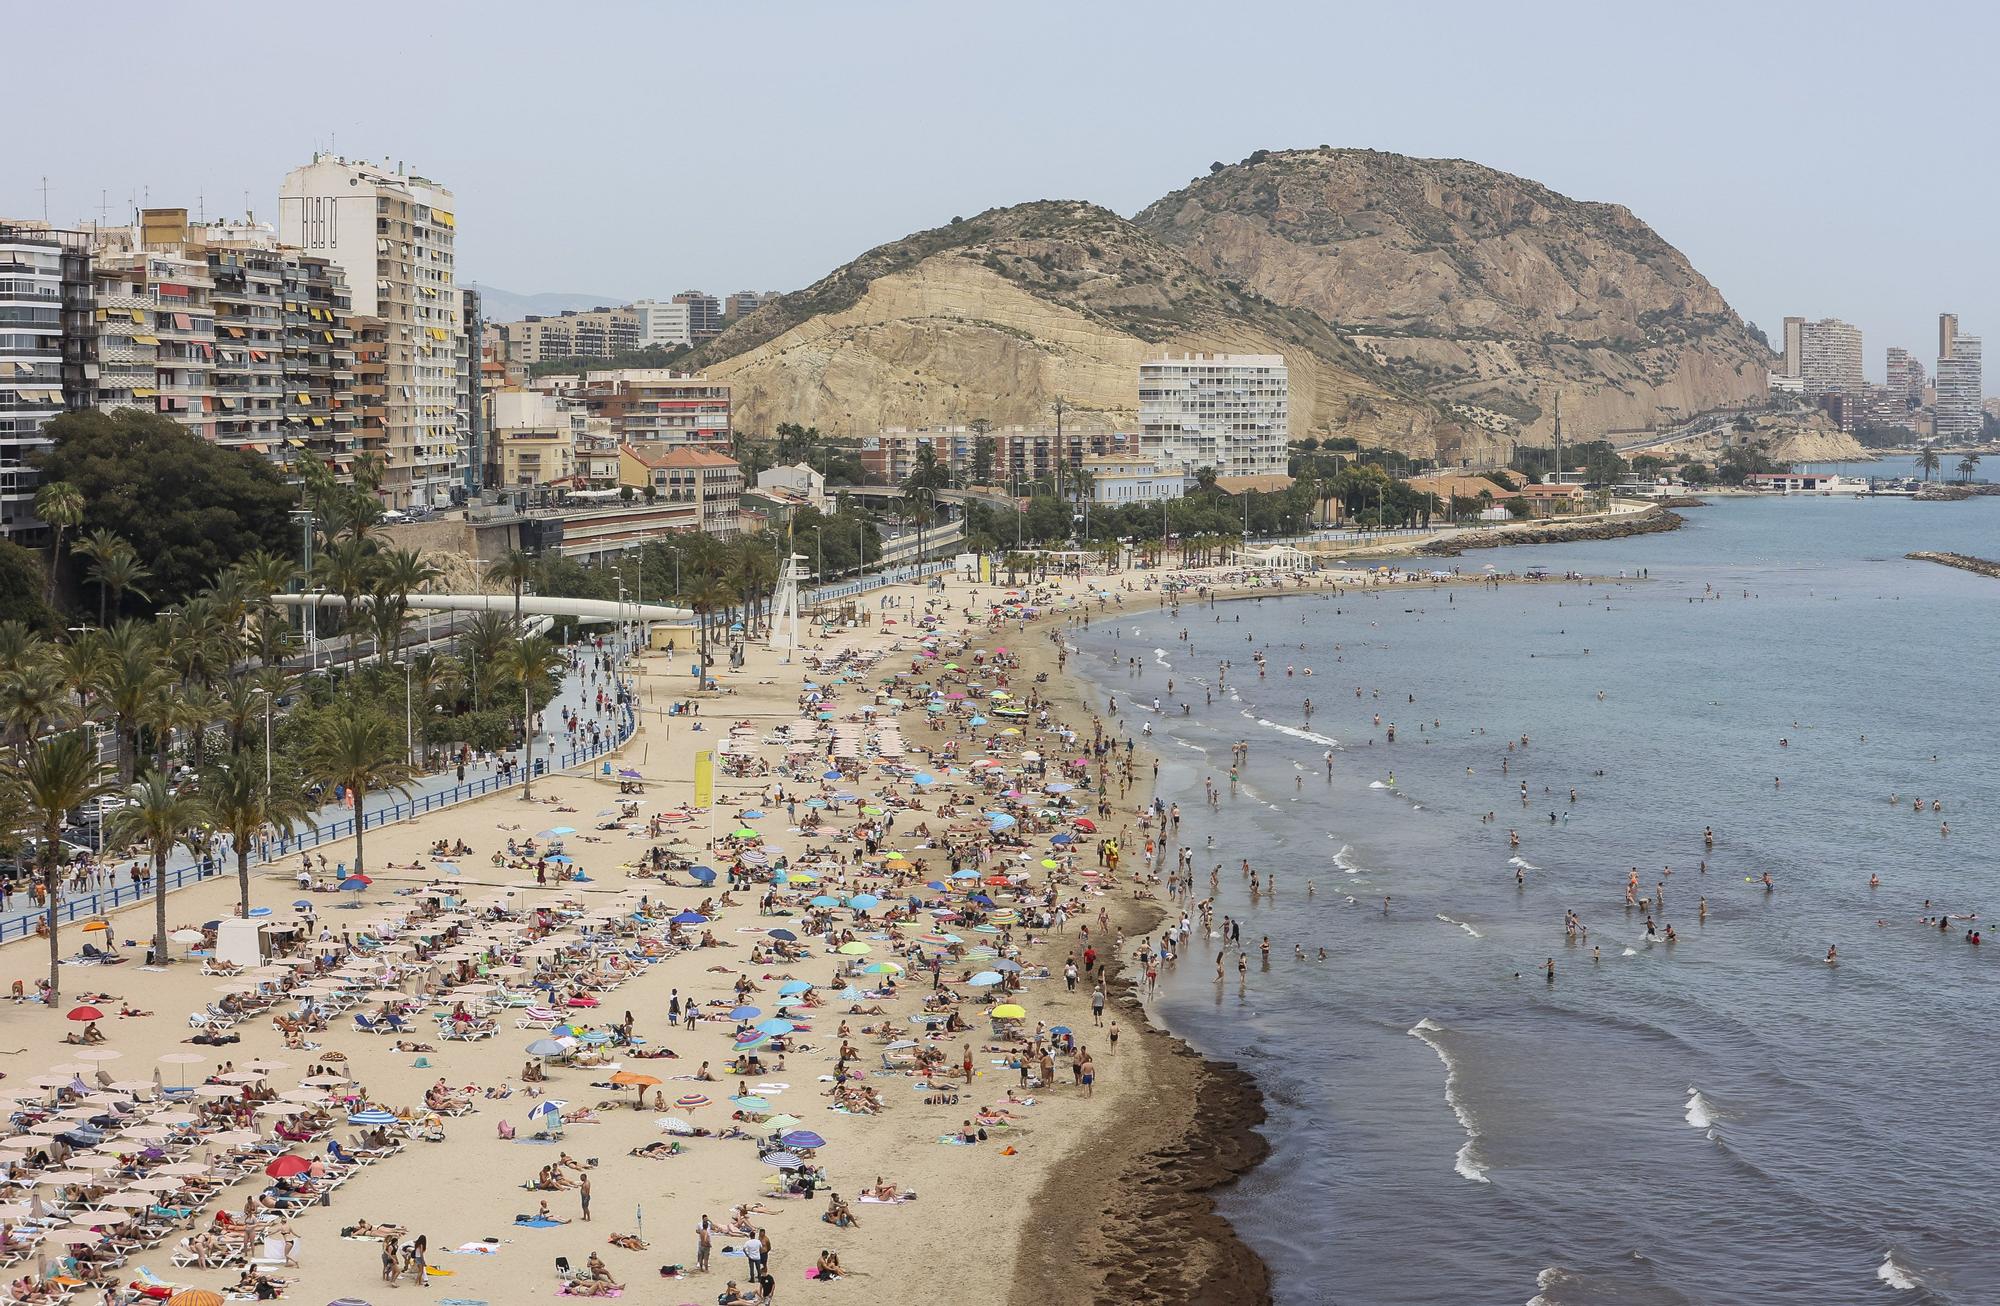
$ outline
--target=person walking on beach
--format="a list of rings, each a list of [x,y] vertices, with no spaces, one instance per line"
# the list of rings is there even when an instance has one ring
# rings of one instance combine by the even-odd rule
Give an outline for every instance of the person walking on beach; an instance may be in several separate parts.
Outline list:
[[[964,1045],[961,1066],[964,1082],[969,1085],[973,1078],[974,1063],[971,1049],[969,1043]]]
[[[703,1273],[708,1272],[713,1239],[711,1222],[709,1216],[705,1214],[701,1217],[697,1228],[696,1271]]]
[[[591,1222],[591,1217],[590,1209],[592,1196],[590,1183],[587,1172],[579,1175],[579,1198],[581,1210],[580,1218],[582,1222]]]
[[[1080,1071],[1080,1080],[1086,1099],[1094,1096],[1094,1087],[1095,1072],[1094,1061],[1086,1047],[1081,1052],[1077,1063]]]
[[[1106,1002],[1106,994],[1101,984],[1093,989],[1091,1003],[1094,1024],[1101,1026],[1103,1022],[1103,1013]]]

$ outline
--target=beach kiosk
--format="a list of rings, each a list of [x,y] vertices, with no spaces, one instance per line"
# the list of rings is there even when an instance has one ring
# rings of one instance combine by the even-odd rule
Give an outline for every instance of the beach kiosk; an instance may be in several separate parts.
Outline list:
[[[220,920],[216,927],[215,960],[252,969],[267,964],[272,955],[269,921],[264,919],[231,917]]]

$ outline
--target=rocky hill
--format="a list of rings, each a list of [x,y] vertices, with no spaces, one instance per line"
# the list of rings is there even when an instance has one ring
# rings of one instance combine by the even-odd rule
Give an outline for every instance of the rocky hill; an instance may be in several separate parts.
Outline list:
[[[1457,452],[1462,433],[1438,408],[1308,311],[1280,306],[1198,270],[1180,253],[1109,210],[1081,202],[1047,201],[994,210],[873,249],[806,289],[780,297],[709,343],[691,362],[735,384],[736,423],[742,430],[770,430],[778,421],[799,421],[833,434],[867,433],[891,426],[962,424],[983,417],[1001,425],[1050,425],[1055,398],[1071,405],[1073,422],[1129,428],[1136,418],[1138,362],[1161,349],[1282,353],[1289,364],[1294,428],[1351,434],[1369,444]]]
[[[1135,418],[1137,362],[1160,349],[1284,353],[1291,371],[1293,435],[1339,436],[1444,459],[1504,457],[1511,441],[1546,442],[1560,391],[1566,436],[1584,440],[1762,397],[1768,356],[1716,290],[1652,230],[1620,206],[1573,201],[1537,184],[1474,164],[1356,151],[1261,152],[1192,183],[1129,220],[1086,202],[1046,201],[993,210],[881,246],[746,318],[695,354],[693,364],[735,383],[738,427],[757,432],[789,419],[841,434],[988,419],[1000,425],[1049,423],[1054,399],[1066,399],[1081,421],[1129,427]]]
[[[1371,150],[1259,151],[1241,164],[1220,168],[1140,212],[1135,222],[1207,272],[1318,316],[1462,421],[1523,441],[1547,442],[1560,391],[1566,434],[1582,440],[1763,397],[1770,356],[1713,286],[1653,230],[1622,206],[1573,200],[1536,183],[1468,161],[1418,159]]]

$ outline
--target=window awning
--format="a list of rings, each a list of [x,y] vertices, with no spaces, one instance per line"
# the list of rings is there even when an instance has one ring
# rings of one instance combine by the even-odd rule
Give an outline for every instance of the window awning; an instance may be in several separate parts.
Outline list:
[[[152,346],[156,346],[160,343],[157,337],[149,335],[136,335],[132,338],[135,343]]]
[[[290,446],[300,448],[306,448],[306,441],[293,437],[287,437],[284,442]]]
[[[246,339],[246,333],[243,328],[234,326],[229,326],[224,329],[233,337],[239,339]]]
[[[309,404],[313,401],[309,393],[300,392],[296,394],[296,401],[301,404]]]
[[[135,398],[152,398],[156,396],[157,391],[151,388],[135,387],[132,392]]]
[[[455,229],[455,215],[450,212],[433,208],[432,214],[433,220],[444,227]]]
[[[144,312],[140,309],[134,308],[129,311],[131,319],[135,324],[145,325],[146,319]]]
[[[183,313],[175,313],[173,316],[176,327],[181,330],[192,330],[192,325],[190,315]]]

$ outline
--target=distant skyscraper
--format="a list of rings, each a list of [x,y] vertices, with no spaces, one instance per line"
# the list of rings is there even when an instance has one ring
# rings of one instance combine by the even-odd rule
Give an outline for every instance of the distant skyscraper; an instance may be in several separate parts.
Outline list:
[[[1983,388],[1981,340],[1977,337],[1957,335],[1954,317],[1951,356],[1939,358],[1936,372],[1933,433],[1943,442],[1963,442],[1978,439],[1983,426]]]
[[[1902,401],[1906,409],[1920,406],[1927,374],[1921,363],[1906,350],[1891,346],[1887,351],[1886,389]]]
[[[1862,360],[1863,338],[1859,328],[1838,319],[1824,319],[1802,324],[1800,374],[1807,394],[1845,393],[1857,395],[1865,391]]]
[[[279,199],[281,240],[332,262],[345,273],[355,315],[383,321],[386,376],[384,438],[362,450],[383,459],[382,495],[393,508],[448,506],[466,458],[457,414],[461,301],[455,281],[455,217],[451,192],[421,176],[323,153],[285,176]]]
[[[1958,337],[1958,319],[1956,313],[1941,313],[1939,317],[1939,339],[1937,357],[1941,360],[1947,359],[1953,356],[1955,344]]]

